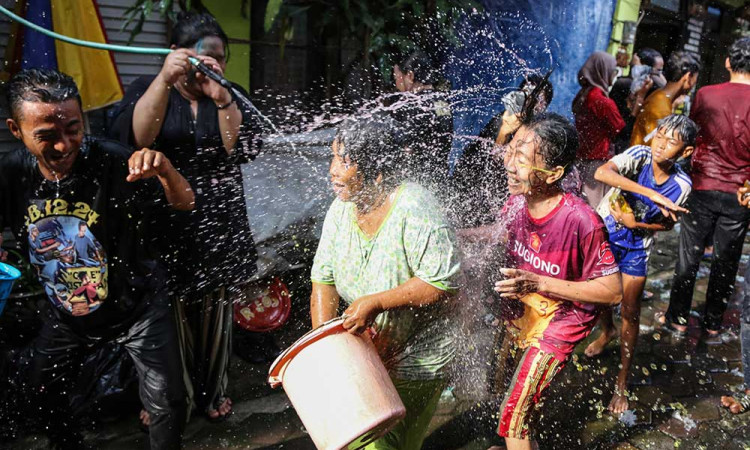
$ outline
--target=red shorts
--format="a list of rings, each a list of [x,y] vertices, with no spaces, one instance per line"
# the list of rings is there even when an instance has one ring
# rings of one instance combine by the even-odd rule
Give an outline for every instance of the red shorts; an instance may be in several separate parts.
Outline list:
[[[553,354],[540,350],[535,347],[528,347],[522,354],[500,410],[500,419],[497,432],[499,436],[521,439],[527,439],[529,434],[529,426],[530,416],[534,407],[540,400],[543,392],[549,385],[554,376],[563,368],[564,362],[556,358]]]

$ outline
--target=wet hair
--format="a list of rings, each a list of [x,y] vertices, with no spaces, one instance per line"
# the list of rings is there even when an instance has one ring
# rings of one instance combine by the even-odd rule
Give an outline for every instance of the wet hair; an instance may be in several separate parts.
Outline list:
[[[750,73],[750,37],[744,37],[736,40],[731,46],[729,50],[729,59],[731,70],[736,73],[742,73],[746,74]]]
[[[646,47],[641,49],[636,52],[640,60],[641,64],[649,66],[653,68],[655,65],[657,59],[662,57],[661,53],[651,48]]]
[[[539,139],[539,143],[538,150],[545,162],[546,166],[552,168],[559,166],[565,167],[565,174],[570,171],[575,161],[579,143],[578,134],[574,126],[564,117],[555,113],[543,113],[535,116],[524,122],[523,124],[528,130],[533,132]]]
[[[401,161],[401,140],[394,122],[386,116],[375,116],[370,118],[350,119],[344,121],[338,129],[334,141],[339,144],[339,156],[349,158],[356,165],[366,184],[374,183],[378,176],[382,174],[384,182],[396,184],[400,181],[399,177]]]
[[[413,72],[416,81],[426,84],[436,84],[439,80],[439,76],[438,72],[435,68],[432,60],[427,54],[420,50],[415,50],[401,60],[398,64],[400,70],[405,74],[409,72]]]
[[[664,75],[668,82],[678,82],[686,73],[695,74],[701,70],[701,63],[695,56],[690,53],[683,51],[674,51],[665,63],[664,71]]]
[[[547,105],[551,104],[554,96],[554,90],[552,84],[542,76],[538,74],[530,74],[522,81],[519,87],[522,91],[528,85],[534,86],[529,90],[532,91],[536,87],[541,85],[541,93],[546,101]]]
[[[8,84],[7,91],[8,103],[14,120],[22,119],[20,107],[22,102],[61,103],[71,99],[76,99],[80,107],[81,99],[77,86],[73,78],[68,75],[53,69],[39,68],[32,68],[22,70],[13,76]]]
[[[227,61],[229,48],[228,43],[228,37],[214,17],[207,13],[202,13],[188,12],[179,14],[171,32],[170,45],[174,45],[178,48],[190,48],[195,46],[198,41],[204,38],[212,36],[220,38],[224,44]]]
[[[672,114],[661,119],[657,123],[657,129],[665,128],[665,131],[675,130],[682,141],[685,147],[690,146],[694,146],[699,129],[696,123],[687,116],[680,114]]]

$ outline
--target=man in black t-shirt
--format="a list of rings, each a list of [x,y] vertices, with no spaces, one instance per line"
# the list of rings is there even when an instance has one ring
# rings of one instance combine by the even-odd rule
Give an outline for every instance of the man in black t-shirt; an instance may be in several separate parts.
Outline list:
[[[129,149],[118,143],[84,136],[81,103],[77,87],[71,77],[49,69],[27,69],[14,76],[7,87],[12,118],[7,120],[8,129],[26,146],[0,158],[0,229],[9,226],[19,244],[38,268],[39,280],[54,308],[31,347],[31,362],[28,368],[19,368],[19,376],[28,388],[30,414],[42,420],[53,445],[62,448],[81,448],[83,438],[71,414],[67,391],[87,353],[106,342],[116,340],[125,347],[133,360],[139,375],[141,400],[151,415],[150,442],[153,449],[180,448],[186,398],[174,325],[167,302],[164,271],[152,256],[149,248],[151,240],[143,226],[149,216],[167,207],[179,210],[192,210],[195,199],[191,187],[163,154],[145,148],[131,155]],[[79,238],[89,240],[96,251],[78,255],[75,242]],[[37,253],[40,248],[46,250],[41,259]]]

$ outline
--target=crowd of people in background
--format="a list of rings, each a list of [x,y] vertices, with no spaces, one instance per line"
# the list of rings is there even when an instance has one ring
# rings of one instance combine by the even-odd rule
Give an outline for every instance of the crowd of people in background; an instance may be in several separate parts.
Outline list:
[[[653,49],[640,49],[628,64],[627,53],[593,52],[577,75],[581,87],[570,108],[574,121],[547,111],[555,93],[547,75],[529,74],[498,105],[499,110],[449,173],[448,164],[453,128],[449,95],[438,88],[439,72],[426,54],[416,50],[393,67],[396,92],[379,98],[383,110],[341,123],[331,147],[330,180],[335,199],[326,215],[311,272],[311,319],[313,328],[344,312],[344,328],[357,335],[373,327],[375,345],[405,405],[406,419],[367,449],[420,449],[442,391],[448,384],[456,350],[453,316],[465,285],[489,284],[500,300],[502,345],[497,346],[502,381],[497,430],[509,449],[532,449],[539,403],[579,343],[600,323],[600,333],[584,352],[596,357],[618,333],[611,310],[621,303],[620,364],[609,409],[618,415],[629,408],[628,380],[639,331],[640,310],[655,233],[679,225],[679,252],[668,310],[655,316],[658,324],[679,338],[687,333],[696,274],[706,247],[714,247],[702,326],[708,343],[731,339],[722,319],[732,293],[750,213],[750,37],[733,42],[725,63],[731,81],[694,91],[702,65],[693,55],[678,50],[665,58]],[[17,369],[30,402],[25,406],[45,424],[54,444],[63,449],[83,446],[82,432],[70,412],[66,386],[91,348],[113,340],[123,344],[137,366],[142,404],[141,420],[154,449],[180,448],[184,426],[194,409],[214,421],[226,419],[233,409],[227,390],[233,304],[256,271],[256,252],[245,207],[240,164],[252,161],[260,147],[258,119],[229,91],[192,68],[189,58],[196,57],[220,75],[228,64],[228,38],[216,21],[205,13],[180,16],[171,34],[171,49],[158,75],[133,81],[117,109],[109,140],[84,135],[80,95],[71,77],[49,69],[26,69],[10,80],[9,94],[12,116],[6,124],[25,147],[0,159],[0,227],[9,226],[22,248],[31,252],[54,309],[32,346],[31,366]],[[746,392],[721,400],[733,414],[750,410],[750,286],[744,299],[741,335]],[[483,243],[501,256],[483,280],[462,268],[462,242]],[[87,258],[96,256],[96,267],[76,264],[59,251],[55,232],[85,237]],[[71,292],[85,292],[92,298],[86,310],[69,308]]]

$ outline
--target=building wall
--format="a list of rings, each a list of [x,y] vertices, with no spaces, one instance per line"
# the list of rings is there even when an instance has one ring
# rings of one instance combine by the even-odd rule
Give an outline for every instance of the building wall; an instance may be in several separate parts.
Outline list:
[[[203,4],[216,18],[230,39],[229,50],[230,57],[225,75],[230,80],[240,85],[249,91],[250,87],[250,10],[249,3],[239,0],[203,0]]]
[[[612,32],[609,45],[607,51],[615,57],[620,46],[625,45],[628,51],[629,56],[628,61],[634,52],[634,43],[626,45],[622,44],[624,25],[625,21],[633,22],[637,22],[639,17],[641,0],[618,0],[616,5],[612,23]],[[629,68],[625,68],[626,73],[629,72]]]
[[[120,78],[125,89],[139,76],[157,74],[161,67],[164,58],[160,56],[134,55],[122,53],[115,53],[115,60]],[[113,44],[127,45],[129,37],[129,32],[120,30],[128,7],[132,4],[132,0],[97,0],[109,42]],[[153,14],[146,22],[141,33],[137,35],[131,45],[147,47],[167,47],[167,22],[157,14]],[[17,142],[12,136],[4,123],[8,115],[8,111],[4,91],[0,103],[0,119],[3,124],[0,128],[0,152],[5,152],[17,147]],[[10,20],[4,16],[0,16],[0,60],[5,61],[5,51],[11,27]],[[15,3],[13,0],[0,0],[0,4],[12,10]]]

